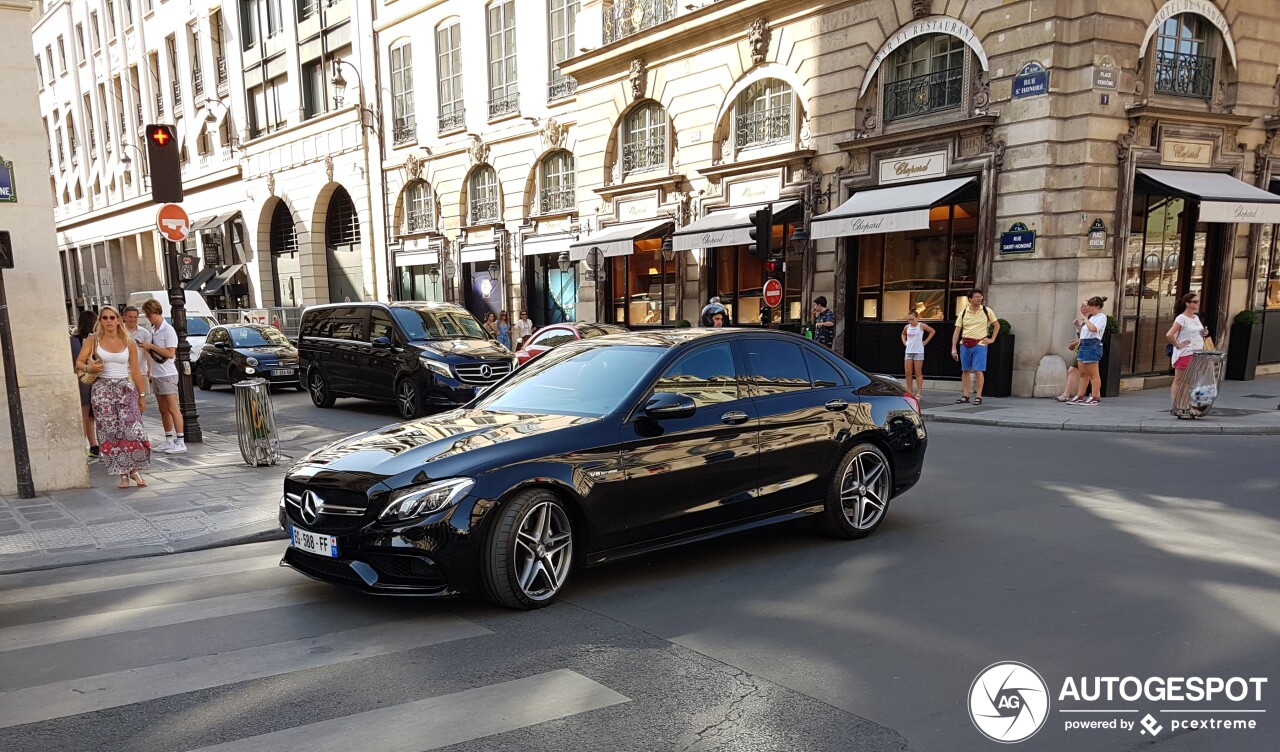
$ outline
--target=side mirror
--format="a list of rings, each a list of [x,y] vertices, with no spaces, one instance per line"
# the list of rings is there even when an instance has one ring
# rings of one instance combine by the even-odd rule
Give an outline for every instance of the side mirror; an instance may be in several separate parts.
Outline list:
[[[216,348],[224,350],[230,347],[229,343],[222,341],[213,344]]]
[[[376,348],[384,349],[393,347],[392,341],[389,337],[383,336],[372,339],[372,345]]]
[[[664,420],[691,418],[696,412],[696,404],[692,398],[682,394],[660,392],[653,395],[644,406],[644,415],[650,419],[659,421]]]

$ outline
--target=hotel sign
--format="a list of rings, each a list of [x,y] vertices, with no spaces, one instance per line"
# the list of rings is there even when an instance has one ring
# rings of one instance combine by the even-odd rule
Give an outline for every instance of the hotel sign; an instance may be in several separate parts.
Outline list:
[[[879,184],[887,184],[945,176],[947,171],[947,151],[941,151],[900,159],[884,159],[879,162]]]
[[[1161,155],[1162,164],[1205,167],[1212,166],[1214,142],[1209,140],[1174,138],[1165,138],[1162,144]]]

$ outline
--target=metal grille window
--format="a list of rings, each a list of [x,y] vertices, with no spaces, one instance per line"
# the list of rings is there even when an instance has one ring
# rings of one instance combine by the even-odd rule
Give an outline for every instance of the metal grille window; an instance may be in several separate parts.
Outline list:
[[[490,95],[489,102],[489,116],[494,117],[518,111],[518,92],[516,60],[515,0],[504,0],[493,4],[488,9],[488,48]]]
[[[604,10],[604,35],[607,44],[644,30],[673,18],[676,13],[676,0],[613,0]]]
[[[429,231],[432,227],[432,194],[430,185],[426,182],[420,180],[412,183],[405,189],[404,208],[405,218],[403,231],[407,234],[419,233]]]
[[[71,115],[68,115],[66,121],[67,137],[70,155],[70,161],[73,166],[78,164],[78,148],[74,121]]]
[[[325,230],[326,246],[332,248],[353,244],[358,244],[360,240],[360,231],[359,220],[355,206],[348,192],[343,187],[337,187],[331,200],[326,218]]]
[[[106,0],[105,7],[107,20],[108,38],[111,40],[115,40],[117,36],[116,18],[113,0]]]
[[[273,256],[292,256],[298,251],[298,245],[296,228],[290,211],[283,201],[279,201],[272,214],[270,234],[270,251]]]
[[[297,8],[297,16],[299,21],[305,20],[315,15],[319,9],[319,0],[297,0],[296,6]]]
[[[240,0],[239,9],[239,16],[241,29],[242,49],[247,51],[251,49],[257,44],[258,14],[259,0]]]
[[[499,207],[498,184],[496,173],[492,167],[486,165],[477,168],[472,174],[469,185],[470,203],[470,216],[471,224],[479,224],[487,222],[496,222],[499,218]]]
[[[571,211],[576,208],[575,167],[573,155],[565,150],[546,156],[541,163],[540,196],[541,213],[546,214]]]
[[[1203,16],[1187,13],[1171,17],[1163,23],[1157,34],[1154,67],[1154,88],[1157,93],[1200,98],[1209,98],[1212,93],[1216,60],[1212,55],[1212,28]]]
[[[416,129],[413,95],[412,49],[407,42],[391,49],[390,56],[391,83],[393,111],[393,140],[396,146],[416,139]]]
[[[463,128],[465,124],[463,101],[463,91],[460,26],[457,22],[439,28],[436,33],[437,67],[440,106],[439,119],[439,130],[443,132]]]
[[[659,105],[651,103],[640,106],[627,116],[624,125],[624,141],[622,153],[623,173],[629,174],[665,168],[667,160],[666,151],[666,137],[667,127],[665,110]]]
[[[576,90],[576,81],[572,78],[564,75],[559,69],[559,64],[573,56],[574,46],[576,17],[580,9],[580,0],[550,0],[549,10],[550,52],[551,69],[548,87],[548,101],[553,101],[572,95]]]
[[[918,116],[960,107],[963,90],[964,57],[967,49],[963,41],[949,34],[937,34],[919,38],[895,52],[888,72],[890,79],[885,88],[885,122]]]
[[[195,24],[190,24],[188,36],[194,98],[198,100],[204,93],[204,86],[200,51],[199,34]]]
[[[750,146],[762,146],[791,140],[793,131],[792,114],[793,95],[790,86],[777,79],[765,79],[749,85],[737,98],[735,124],[735,143],[740,148]]]

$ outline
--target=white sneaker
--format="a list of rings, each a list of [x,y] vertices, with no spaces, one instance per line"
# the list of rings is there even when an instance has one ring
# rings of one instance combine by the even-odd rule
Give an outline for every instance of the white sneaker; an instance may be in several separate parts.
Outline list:
[[[187,453],[187,449],[185,445],[185,441],[182,439],[176,439],[172,445],[162,451],[168,454],[182,454]]]
[[[166,452],[171,449],[174,443],[173,440],[166,438],[163,442],[152,447],[152,452]]]

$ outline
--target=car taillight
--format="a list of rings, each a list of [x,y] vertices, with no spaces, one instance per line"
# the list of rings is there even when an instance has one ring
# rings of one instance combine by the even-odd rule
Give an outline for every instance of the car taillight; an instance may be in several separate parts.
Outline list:
[[[922,415],[919,401],[916,398],[911,392],[903,392],[902,396],[912,407],[916,411],[918,415]]]

